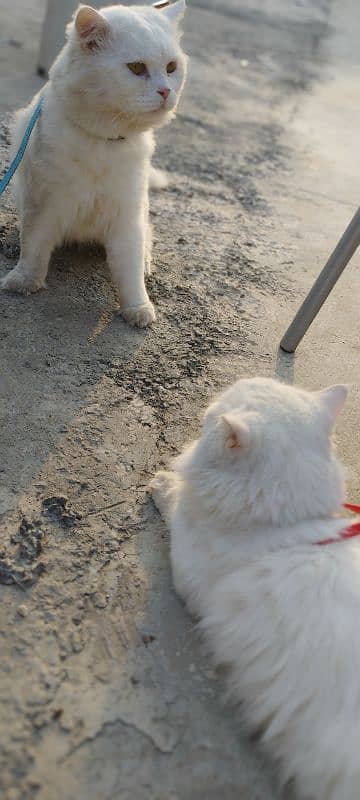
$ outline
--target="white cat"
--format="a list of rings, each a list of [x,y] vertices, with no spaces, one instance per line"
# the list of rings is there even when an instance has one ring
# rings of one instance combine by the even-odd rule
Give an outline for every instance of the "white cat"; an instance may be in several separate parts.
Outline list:
[[[158,188],[163,182],[163,177],[149,166],[154,147],[152,129],[164,125],[174,115],[185,79],[186,58],[180,47],[178,24],[185,10],[185,0],[179,0],[165,8],[110,6],[100,11],[81,5],[67,29],[67,42],[50,70],[49,81],[43,91],[43,108],[14,182],[21,229],[21,255],[18,264],[3,280],[3,288],[27,294],[44,287],[51,253],[62,241],[98,241],[104,244],[113,280],[119,290],[122,314],[129,323],[146,326],[155,319],[154,308],[148,297],[144,281],[145,261],[150,259],[148,228],[148,190],[149,176]],[[28,107],[16,113],[13,135],[13,151],[17,150],[27,124],[39,99],[38,94]]]
[[[345,493],[343,471],[332,449],[331,434],[335,418],[346,400],[347,388],[339,385],[314,394],[266,379],[240,380],[211,405],[206,414],[201,435],[174,463],[174,473],[158,473],[153,482],[154,499],[171,522],[171,560],[176,591],[186,602],[191,613],[201,618],[201,626],[218,664],[226,662],[230,671],[230,686],[235,699],[242,702],[243,713],[252,731],[261,732],[266,747],[281,764],[283,781],[294,778],[298,797],[308,800],[357,800],[360,796],[360,538],[343,540],[339,534],[350,525],[341,508]],[[330,539],[336,540],[324,545],[318,543]]]

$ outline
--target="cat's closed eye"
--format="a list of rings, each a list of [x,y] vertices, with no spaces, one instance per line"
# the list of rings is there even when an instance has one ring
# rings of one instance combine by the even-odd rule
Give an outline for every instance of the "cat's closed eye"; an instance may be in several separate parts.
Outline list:
[[[141,76],[147,74],[147,68],[145,63],[141,62],[132,62],[127,64],[127,66],[132,73],[138,76]]]

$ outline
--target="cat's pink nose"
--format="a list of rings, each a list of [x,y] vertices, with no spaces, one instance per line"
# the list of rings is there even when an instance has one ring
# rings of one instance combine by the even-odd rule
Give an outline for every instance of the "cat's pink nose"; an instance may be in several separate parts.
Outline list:
[[[159,89],[156,91],[166,100],[170,93],[170,89],[166,87]]]

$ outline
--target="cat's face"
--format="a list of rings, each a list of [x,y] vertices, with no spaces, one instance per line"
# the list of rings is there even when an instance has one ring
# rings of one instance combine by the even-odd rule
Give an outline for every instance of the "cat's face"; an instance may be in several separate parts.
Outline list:
[[[67,62],[59,61],[60,71],[55,61],[52,77],[56,78],[67,70],[65,78],[68,93],[78,96],[79,104],[104,115],[104,119],[110,117],[126,123],[130,129],[141,130],[161,126],[174,114],[184,82],[186,69],[186,58],[180,47],[178,26],[185,9],[185,0],[179,0],[166,8],[112,6],[104,8],[99,12],[87,6],[80,7],[68,29],[69,40],[66,48]]]
[[[180,463],[180,469],[191,473],[218,508],[222,505],[224,512],[247,518],[251,524],[292,524],[302,519],[329,514],[338,508],[343,499],[344,486],[342,470],[335,457],[331,441],[331,434],[335,419],[346,399],[347,389],[343,386],[335,386],[321,392],[309,392],[282,384],[270,379],[251,379],[239,381],[210,406],[205,418],[201,437]]]

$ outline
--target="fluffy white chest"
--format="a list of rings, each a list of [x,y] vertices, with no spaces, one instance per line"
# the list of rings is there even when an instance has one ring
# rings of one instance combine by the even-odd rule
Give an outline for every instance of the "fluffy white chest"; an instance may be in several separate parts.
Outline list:
[[[27,162],[17,175],[15,187],[19,207],[23,202],[22,174],[26,174],[36,189],[39,203],[56,215],[56,243],[66,240],[97,240],[103,243],[121,218],[131,218],[141,213],[141,209],[147,207],[148,175],[153,145],[152,133],[135,134],[123,139],[115,140],[89,135],[79,127],[68,122],[51,95],[46,100],[43,116],[28,149]],[[15,130],[14,145],[18,147],[26,122],[26,115],[20,112]]]
[[[141,140],[137,142],[117,141],[95,141],[91,147],[80,138],[67,143],[66,154],[62,148],[56,153],[53,168],[56,172],[57,181],[53,180],[54,202],[57,206],[64,238],[79,240],[95,239],[104,242],[112,228],[117,225],[119,219],[137,214],[146,197],[148,180],[149,157]]]
[[[122,216],[136,212],[147,190],[145,168],[141,171],[138,164],[130,157],[126,143],[109,143],[108,152],[104,152],[105,145],[98,159],[85,160],[73,153],[69,158],[69,183],[72,187],[72,214],[68,213],[69,206],[66,194],[62,191],[62,202],[67,220],[65,235],[79,240],[89,238],[104,241],[108,233],[117,223]]]

